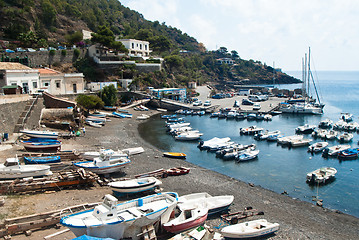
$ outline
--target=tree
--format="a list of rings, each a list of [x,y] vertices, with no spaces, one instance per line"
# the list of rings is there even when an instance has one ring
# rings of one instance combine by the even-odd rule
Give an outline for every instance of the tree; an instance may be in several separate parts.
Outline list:
[[[111,44],[111,48],[117,52],[127,53],[128,51],[128,50],[122,43],[122,42],[117,41],[113,41]]]
[[[168,64],[171,69],[174,68],[178,68],[182,66],[183,64],[183,59],[178,55],[172,55],[165,57],[164,61]]]
[[[85,95],[81,94],[76,98],[76,102],[80,105],[86,109],[102,109],[104,105],[104,102],[98,96],[90,95]]]
[[[233,59],[238,59],[239,57],[238,52],[234,50],[232,50],[231,53]]]
[[[220,53],[226,54],[228,52],[226,47],[220,47],[219,50]]]
[[[100,43],[102,45],[110,48],[112,43],[115,41],[115,37],[112,31],[108,27],[104,26],[100,26],[98,31],[97,32],[92,34],[92,39],[91,37],[92,42]]]
[[[106,106],[112,106],[116,105],[118,100],[117,95],[117,91],[114,85],[112,84],[108,86],[106,86],[101,90],[99,94],[101,98],[105,105]]]
[[[74,44],[79,42],[82,41],[83,37],[83,36],[82,32],[78,31],[72,34],[66,35],[65,38],[67,42],[71,45],[75,45]]]
[[[29,31],[25,33],[20,33],[18,39],[18,40],[22,42],[24,47],[30,47],[34,46],[37,42],[38,40],[35,33],[31,31]]]
[[[149,40],[153,51],[162,52],[167,51],[171,49],[172,45],[171,41],[166,37],[161,35],[162,36],[155,36],[153,37]]]

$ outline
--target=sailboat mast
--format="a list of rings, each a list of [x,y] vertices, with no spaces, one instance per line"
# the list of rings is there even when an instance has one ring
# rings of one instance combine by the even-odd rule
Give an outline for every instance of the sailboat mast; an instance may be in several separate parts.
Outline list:
[[[274,89],[275,81],[275,63],[273,60],[273,87]]]
[[[310,77],[311,73],[310,66],[310,48],[309,46],[308,58],[308,62],[307,66],[308,64],[307,75],[307,94],[309,100],[310,92]]]

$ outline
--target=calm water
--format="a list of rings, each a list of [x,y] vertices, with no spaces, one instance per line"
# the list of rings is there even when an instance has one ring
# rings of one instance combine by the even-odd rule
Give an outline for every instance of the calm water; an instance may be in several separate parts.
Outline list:
[[[359,217],[359,193],[358,189],[359,181],[359,160],[347,161],[340,161],[334,158],[325,159],[320,154],[312,155],[306,151],[306,147],[291,149],[272,143],[255,141],[252,136],[241,136],[238,128],[256,125],[271,130],[279,130],[285,135],[291,135],[295,133],[294,129],[300,125],[309,124],[318,124],[320,120],[329,117],[334,121],[338,120],[341,112],[352,112],[358,122],[359,110],[357,106],[359,102],[359,72],[318,72],[318,82],[323,100],[326,104],[324,116],[279,115],[274,117],[272,122],[254,122],[218,119],[212,119],[207,116],[185,116],[186,121],[191,123],[192,127],[204,133],[202,139],[206,140],[216,137],[230,137],[233,141],[243,144],[256,143],[260,153],[257,160],[241,163],[233,161],[224,161],[215,157],[215,154],[197,149],[197,142],[179,142],[165,132],[164,121],[159,116],[155,116],[149,121],[141,125],[139,129],[143,138],[163,151],[186,152],[188,161],[205,168],[210,169],[243,181],[256,184],[279,193],[287,191],[290,197],[312,202],[312,196],[319,194],[319,198],[322,199],[325,207],[342,211],[355,216]],[[327,185],[316,187],[309,186],[305,181],[306,173],[324,166],[335,167],[338,171],[335,181]],[[358,133],[354,133],[354,138],[351,145],[356,147],[359,137]],[[301,77],[301,72],[290,72],[289,74],[295,77]],[[291,89],[301,87],[301,85],[280,86]],[[338,141],[329,141],[330,146],[338,144]]]

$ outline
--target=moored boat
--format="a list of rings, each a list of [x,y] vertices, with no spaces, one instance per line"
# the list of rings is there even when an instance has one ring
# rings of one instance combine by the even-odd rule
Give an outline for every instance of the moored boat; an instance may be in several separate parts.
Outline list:
[[[313,132],[316,127],[317,126],[313,125],[305,124],[305,125],[297,127],[296,130],[296,132],[304,134],[309,134]]]
[[[310,145],[308,144],[313,140],[309,139],[304,139],[305,138],[301,139],[295,139],[290,141],[290,146],[293,147],[298,147]]]
[[[335,168],[331,167],[322,167],[322,168],[314,170],[314,171],[308,173],[306,177],[306,181],[310,183],[325,183],[329,180],[335,177],[335,175],[337,172],[337,170]]]
[[[358,158],[359,150],[358,148],[350,148],[339,152],[338,155],[338,159],[343,160],[353,160]]]
[[[60,223],[68,228],[77,236],[81,236],[85,234],[95,237],[105,237],[117,239],[127,238],[131,238],[135,240],[141,239],[139,235],[142,231],[142,227],[161,221],[162,224],[167,223],[173,210],[176,206],[178,198],[177,193],[165,192],[167,193],[160,193],[132,200],[117,204],[117,199],[111,195],[106,195],[102,203],[94,208],[95,209],[81,212],[62,217]]]
[[[339,152],[343,151],[344,150],[348,149],[352,146],[348,145],[334,145],[336,146],[329,147],[324,149],[323,151],[323,155],[333,156],[337,156]]]
[[[107,185],[110,186],[115,195],[136,193],[150,190],[154,189],[160,185],[162,184],[162,182],[154,177],[142,177],[144,178],[139,178],[120,181],[111,182]]]
[[[321,151],[328,146],[328,142],[317,142],[313,144],[308,147],[308,151],[310,152],[317,153]]]
[[[277,223],[271,223],[264,219],[257,219],[259,220],[255,220],[227,226],[222,229],[221,230],[221,234],[226,238],[233,239],[252,238],[257,237],[261,237],[266,235],[271,234],[279,230],[280,225]]]
[[[30,177],[34,177],[47,176],[52,175],[52,173],[50,169],[50,166],[46,165],[20,165],[19,160],[16,156],[15,158],[7,158],[3,164],[0,164],[0,179],[12,179]]]
[[[237,156],[236,157],[236,161],[239,162],[252,160],[258,157],[259,151],[260,150],[253,150],[249,149],[248,151],[245,151],[240,154]]]
[[[350,133],[344,132],[344,133],[337,135],[337,137],[338,141],[343,142],[349,142],[353,139],[354,135]]]
[[[186,158],[186,154],[185,153],[173,152],[165,152],[164,151],[163,156],[173,158],[178,158],[182,159]]]

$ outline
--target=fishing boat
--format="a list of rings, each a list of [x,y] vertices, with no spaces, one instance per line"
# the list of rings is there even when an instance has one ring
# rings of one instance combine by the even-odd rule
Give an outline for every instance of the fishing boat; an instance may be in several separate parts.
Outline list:
[[[98,151],[92,151],[84,152],[80,154],[81,158],[88,160],[94,160],[96,158],[100,157],[100,155],[107,151],[113,151],[111,158],[127,157],[128,155],[122,151],[120,150],[114,151],[111,149],[101,149]]]
[[[291,142],[296,140],[303,139],[303,135],[291,135],[293,136],[288,136],[284,137],[286,136],[277,139],[277,143],[279,144],[286,145],[291,143]]]
[[[150,116],[145,114],[142,114],[140,115],[135,119],[140,120],[146,120],[150,118]]]
[[[181,212],[178,216],[166,223],[162,225],[165,230],[172,233],[177,233],[182,232],[187,230],[201,225],[206,221],[208,214],[208,209],[204,207],[200,206],[199,207],[193,206],[182,206],[186,208],[179,208]]]
[[[222,229],[221,230],[221,234],[227,239],[237,239],[248,238],[261,237],[266,235],[271,234],[279,230],[280,225],[277,223],[271,223],[264,219],[257,219],[259,220],[255,220],[227,226]]]
[[[139,178],[127,180],[111,182],[107,185],[110,186],[112,190],[115,195],[127,194],[131,194],[146,191],[155,189],[157,187],[162,184],[162,182],[154,177],[142,177],[144,178]]]
[[[230,137],[220,138],[215,137],[211,139],[206,141],[200,141],[199,146],[198,144],[198,148],[206,150],[206,149],[210,149],[212,146],[217,145],[223,143],[229,142],[232,139],[228,138]]]
[[[122,203],[117,204],[117,198],[109,194],[105,195],[103,202],[92,210],[89,210],[61,217],[60,223],[64,226],[67,227],[77,236],[88,235],[94,237],[111,238],[115,239],[130,238],[136,240],[141,239],[140,233],[142,233],[142,227],[153,224],[159,220],[163,224],[167,223],[173,210],[176,206],[178,198],[177,193],[165,192],[127,201]]]
[[[7,158],[3,164],[0,164],[0,179],[12,179],[30,177],[50,176],[52,173],[50,169],[50,166],[44,165],[20,165],[19,160],[16,156],[15,158]]]
[[[297,127],[296,130],[297,133],[308,134],[312,133],[316,127],[317,126],[313,125],[305,124],[305,125]]]
[[[175,176],[187,174],[190,172],[190,168],[184,167],[175,167],[173,168],[167,169],[166,171],[169,176]]]
[[[260,128],[255,126],[249,126],[251,127],[244,128],[240,128],[240,134],[243,135],[253,135],[258,133],[264,130],[262,129],[264,128]]]
[[[88,121],[98,123],[105,124],[107,120],[105,117],[95,117],[89,116],[85,118],[85,121],[88,122]]]
[[[185,153],[173,152],[165,152],[164,151],[163,156],[171,158],[175,158],[184,159],[186,158],[186,154]]]
[[[290,144],[291,147],[298,147],[310,145],[308,144],[313,140],[309,139],[304,139],[304,138],[302,139],[297,139],[291,140],[289,144]]]
[[[317,142],[313,144],[308,147],[308,152],[318,153],[319,152],[323,151],[323,149],[324,149],[328,146],[328,142]]]
[[[202,192],[200,193],[196,193],[180,196],[178,199],[178,205],[181,209],[182,207],[188,205],[197,205],[197,206],[201,205],[207,208],[208,208],[208,215],[210,215],[222,212],[227,210],[232,203],[234,199],[234,196],[232,195],[212,196],[206,192]]]
[[[329,119],[325,119],[321,121],[320,122],[318,126],[320,128],[331,128],[333,123],[333,121]]]
[[[132,114],[126,113],[122,113],[114,112],[112,113],[114,117],[123,118],[132,118]]]
[[[57,139],[58,137],[58,132],[46,131],[28,130],[20,130],[21,133],[23,133],[32,138],[42,138],[53,139]]]
[[[343,160],[351,160],[356,159],[358,158],[359,150],[358,148],[350,148],[339,152],[338,155],[338,159]]]
[[[111,111],[112,109],[112,111],[117,109],[117,107],[115,106],[104,106],[103,108],[104,110],[108,110]]]
[[[90,117],[105,118],[107,115],[104,113],[96,112],[92,112],[94,113],[90,113],[86,116]]]
[[[353,139],[354,135],[350,133],[344,132],[346,133],[344,133],[337,135],[337,138],[339,142],[349,142]]]
[[[348,149],[352,146],[348,145],[334,145],[336,146],[329,147],[324,149],[323,151],[323,155],[333,156],[337,156],[339,152],[343,151],[344,150]]]
[[[25,140],[21,141],[22,144],[26,150],[60,150],[61,146],[61,141],[55,140],[57,139],[39,138],[32,138],[29,140]]]
[[[341,113],[340,119],[346,122],[349,122],[353,121],[353,114],[349,113]]]
[[[40,157],[24,156],[24,160],[25,164],[43,164],[54,163],[61,162],[61,157],[59,156],[42,156]]]
[[[320,183],[318,184],[324,183],[333,178],[334,178],[337,171],[335,168],[331,167],[323,167],[321,168],[308,173],[306,177],[306,181],[310,183]]]
[[[237,156],[236,157],[236,161],[239,162],[252,160],[258,157],[259,151],[260,150],[248,150],[243,152]]]
[[[95,157],[93,161],[89,161],[81,162],[74,163],[74,166],[88,170],[98,174],[106,174],[120,171],[123,167],[131,162],[127,157],[121,157],[113,158],[111,157],[115,151],[111,150],[106,150],[100,153],[102,154],[98,157]]]

